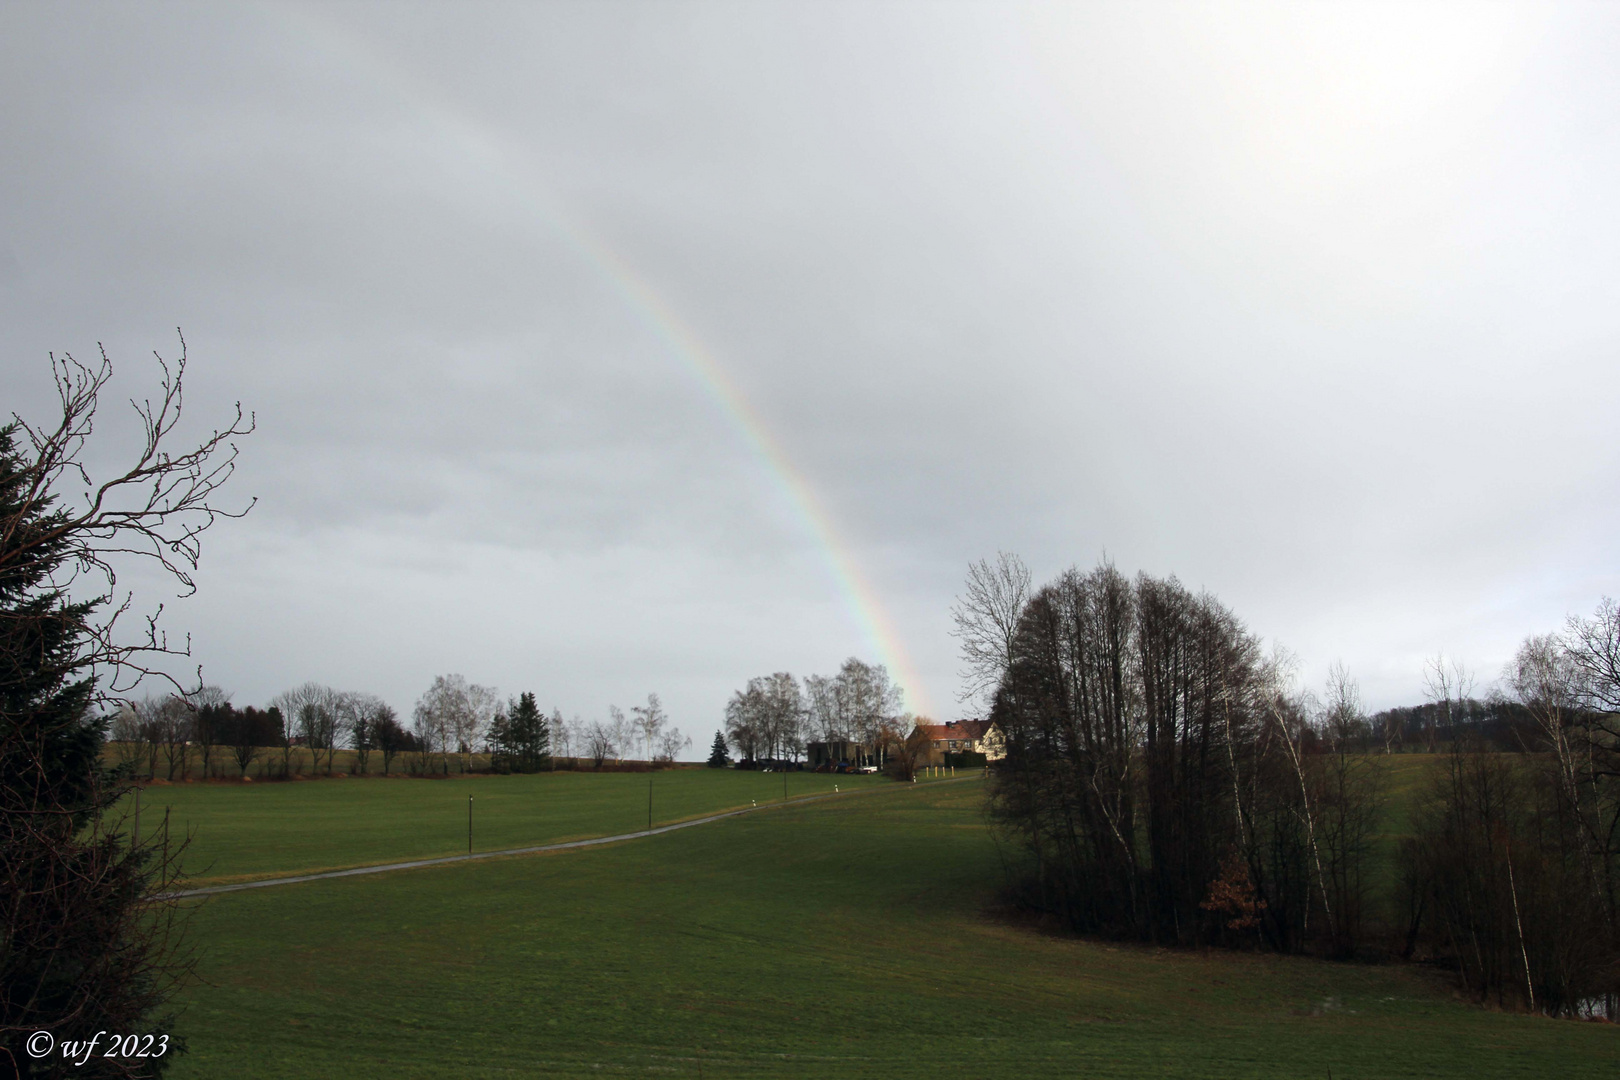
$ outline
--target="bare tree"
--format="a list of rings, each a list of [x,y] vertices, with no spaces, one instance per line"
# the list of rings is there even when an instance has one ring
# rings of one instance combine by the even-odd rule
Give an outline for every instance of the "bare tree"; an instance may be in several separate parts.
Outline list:
[[[668,723],[668,718],[656,693],[649,693],[646,706],[636,706],[631,709],[634,719],[633,724],[645,743],[649,765],[653,762],[655,746]]]
[[[1567,623],[1564,644],[1570,661],[1580,673],[1580,687],[1587,709],[1611,739],[1620,739],[1620,732],[1614,725],[1620,714],[1620,607],[1612,598],[1604,597],[1592,618],[1571,617]]]
[[[609,705],[609,721],[606,729],[613,745],[611,753],[617,763],[621,763],[633,739],[634,728],[621,709],[614,705]]]
[[[1342,662],[1337,660],[1330,665],[1327,680],[1327,692],[1321,719],[1323,733],[1334,747],[1348,747],[1358,740],[1364,739],[1367,733],[1367,719],[1362,706],[1359,685]]]
[[[483,737],[501,706],[497,689],[477,684],[468,684],[466,691],[466,708],[458,715],[454,732],[458,750],[463,756],[463,772],[470,771],[472,755],[482,743]]]
[[[385,776],[389,775],[393,758],[401,752],[409,749],[415,743],[411,736],[399,723],[397,714],[393,708],[385,703],[375,714],[372,721],[373,739],[383,759]]]
[[[119,764],[133,773],[143,758],[145,741],[140,718],[132,704],[126,701],[119,703],[111,719],[109,733]]]
[[[1448,739],[1456,738],[1455,727],[1463,718],[1474,684],[1473,676],[1461,662],[1447,659],[1442,650],[1425,662],[1424,684],[1426,692],[1435,709],[1435,715],[1426,726],[1428,752],[1435,753],[1438,730],[1443,729]]]
[[[759,680],[764,708],[763,716],[765,737],[772,749],[773,756],[783,761],[794,761],[803,753],[807,711],[798,680],[788,672],[778,672]]]
[[[341,695],[330,687],[314,682],[307,682],[278,696],[273,702],[284,716],[286,724],[297,733],[312,761],[312,771],[319,772],[323,754],[330,775],[339,731]]]
[[[291,766],[295,740],[294,721],[273,701],[267,710],[275,725],[277,735],[273,746],[280,752],[279,775],[285,780],[291,773]]]
[[[1262,694],[1265,709],[1287,754],[1287,759],[1299,788],[1298,814],[1305,827],[1308,847],[1320,894],[1330,926],[1334,925],[1335,916],[1323,864],[1316,811],[1304,762],[1304,747],[1309,707],[1305,698],[1293,692],[1293,681],[1298,659],[1278,645],[1263,671]]]
[[[837,677],[839,684],[838,694],[847,712],[852,736],[872,753],[881,768],[885,737],[896,732],[899,717],[903,709],[903,693],[893,682],[883,664],[868,664],[852,656],[841,667]]]
[[[670,729],[662,733],[658,738],[658,745],[655,752],[655,761],[664,764],[673,764],[682,752],[690,748],[693,744],[691,738],[686,736],[678,729]]]
[[[593,721],[581,732],[583,748],[592,760],[596,768],[600,769],[608,757],[615,755],[616,751],[613,730],[599,721]]]
[[[133,704],[154,748],[153,771],[155,776],[155,751],[161,749],[167,771],[167,779],[185,778],[188,771],[193,718],[193,710],[183,697],[173,694],[149,694]]]
[[[442,765],[444,772],[448,774],[448,761],[443,757],[449,734],[447,715],[431,688],[416,704],[413,711],[412,733],[416,744],[416,768],[420,771],[430,771],[436,756]]]
[[[239,767],[239,777],[245,778],[247,771],[258,757],[260,749],[250,724],[240,719],[233,727],[228,743],[230,752],[229,757]]]
[[[372,750],[379,749],[379,725],[385,717],[395,717],[395,713],[382,699],[372,694],[351,692],[340,695],[337,705],[340,728],[355,753],[356,772],[362,776],[367,772],[369,755]]]
[[[1378,714],[1381,719],[1378,732],[1383,744],[1385,755],[1394,754],[1398,746],[1404,745],[1404,734],[1402,714],[1392,709],[1387,709]]]
[[[827,745],[850,738],[853,725],[849,705],[844,699],[842,683],[834,676],[811,675],[804,679],[804,702],[806,714],[806,728],[812,739]]]
[[[131,403],[144,431],[135,464],[110,478],[94,481],[82,456],[92,432],[100,395],[112,377],[112,364],[102,350],[99,365],[88,366],[67,355],[50,357],[61,419],[55,426],[34,426],[14,415],[7,432],[21,432],[31,448],[33,459],[19,461],[18,508],[0,521],[0,571],[15,572],[49,558],[63,569],[55,587],[90,597],[86,647],[74,657],[71,670],[97,676],[100,699],[117,700],[145,677],[167,682],[177,693],[185,690],[162,662],[165,658],[190,657],[190,640],[172,645],[160,626],[163,604],[144,616],[144,630],[131,641],[118,632],[118,621],[133,609],[133,593],[119,594],[116,566],[144,560],[155,565],[188,596],[194,592],[202,535],[220,519],[245,517],[256,499],[235,511],[216,506],[213,500],[235,471],[238,452],[233,440],[251,433],[255,426],[237,404],[231,424],[213,432],[192,449],[176,454],[169,448],[183,412],[183,380],[188,361],[183,336],[180,355],[173,366],[158,355],[160,396]],[[17,527],[31,512],[55,504],[48,528],[24,531]]]
[[[1320,844],[1326,864],[1326,887],[1332,896],[1324,902],[1324,910],[1333,914],[1329,927],[1329,948],[1342,957],[1353,953],[1361,936],[1362,917],[1367,905],[1368,882],[1365,875],[1382,802],[1383,766],[1360,749],[1370,735],[1358,685],[1341,662],[1336,661],[1329,669],[1326,698],[1318,726],[1327,750],[1311,759],[1312,791],[1308,804],[1314,803],[1315,823],[1320,828]]]
[[[230,719],[230,694],[216,686],[203,685],[186,697],[193,710],[193,729],[199,755],[202,761],[204,780],[210,776],[212,750]]]
[[[1076,929],[1138,939],[1182,943],[1265,943],[1286,952],[1316,941],[1338,951],[1360,911],[1351,898],[1360,895],[1369,816],[1355,781],[1360,707],[1353,680],[1340,669],[1329,707],[1320,713],[1292,683],[1290,659],[1283,652],[1266,661],[1255,639],[1231,611],[1207,594],[1193,594],[1175,580],[1140,575],[1131,582],[1106,562],[1087,572],[1070,570],[1032,596],[1021,617],[1011,664],[990,716],[1004,734],[1006,754],[989,777],[990,813],[1016,843],[1014,893],[1025,903],[1066,918]],[[1331,729],[1351,766],[1341,785],[1319,751]]]
[[[763,716],[765,708],[761,692],[757,686],[751,685],[743,690],[735,692],[726,707],[725,729],[727,738],[736,751],[741,761],[750,765],[757,760],[765,746],[763,727]]]
[[[470,771],[470,757],[479,744],[482,734],[501,706],[494,688],[469,683],[459,673],[436,677],[431,687],[423,695],[416,707],[418,737],[427,737],[445,754],[460,754],[462,772]]]
[[[783,761],[795,760],[802,753],[807,719],[805,697],[796,678],[786,671],[771,675],[751,678],[744,690],[736,692],[727,707],[727,732],[744,761],[754,761],[760,756]],[[818,691],[826,689],[826,680],[812,680]]]
[[[572,723],[565,721],[559,709],[554,709],[550,723],[551,730],[553,769],[558,758],[569,760],[571,767],[578,748],[578,733],[580,726],[577,716]]]
[[[1531,636],[1523,642],[1509,668],[1507,681],[1519,703],[1524,705],[1542,734],[1558,765],[1559,772],[1573,802],[1579,804],[1579,784],[1577,778],[1583,765],[1580,741],[1581,671],[1559,637],[1550,634]]]
[[[887,773],[902,782],[911,782],[928,760],[932,749],[932,742],[927,732],[920,727],[914,727],[904,739],[897,736],[891,738],[886,764]]]
[[[990,700],[1011,666],[1019,620],[1030,597],[1031,575],[1029,569],[1017,555],[999,551],[994,563],[982,559],[969,565],[964,591],[952,608],[954,627],[951,634],[958,639],[964,667],[959,674],[964,683],[959,700],[979,699],[988,709]]]

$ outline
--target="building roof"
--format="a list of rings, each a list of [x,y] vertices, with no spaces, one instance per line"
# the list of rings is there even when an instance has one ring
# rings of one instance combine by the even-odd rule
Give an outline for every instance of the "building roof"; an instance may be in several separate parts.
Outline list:
[[[991,726],[991,721],[973,719],[948,722],[944,724],[919,724],[918,729],[924,732],[932,741],[965,740],[982,740]]]

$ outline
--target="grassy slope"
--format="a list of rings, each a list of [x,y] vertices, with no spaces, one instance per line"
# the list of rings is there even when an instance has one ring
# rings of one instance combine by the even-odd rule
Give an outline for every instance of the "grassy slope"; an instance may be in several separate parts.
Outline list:
[[[1454,1001],[1442,984],[1417,971],[1251,955],[1174,953],[1048,937],[988,916],[1000,864],[979,812],[979,786],[970,782],[885,788],[856,798],[808,804],[587,852],[503,860],[218,896],[200,907],[193,923],[208,984],[191,990],[181,1028],[193,1045],[174,1077],[403,1077],[642,1074],[678,1076],[1265,1077],[1404,1077],[1613,1076],[1620,1049],[1615,1028],[1495,1014]]]
[[[149,786],[142,795],[142,830],[152,830],[168,809],[173,833],[193,836],[184,864],[198,885],[466,852],[468,796],[474,796],[474,843],[484,851],[638,830],[647,826],[649,775],[652,780],[654,822],[663,823],[783,797],[782,774],[685,769],[651,773],[569,773],[498,777],[468,776],[437,780],[344,779],[243,785],[199,783]],[[871,776],[789,773],[788,792],[794,796],[864,788],[883,781]]]

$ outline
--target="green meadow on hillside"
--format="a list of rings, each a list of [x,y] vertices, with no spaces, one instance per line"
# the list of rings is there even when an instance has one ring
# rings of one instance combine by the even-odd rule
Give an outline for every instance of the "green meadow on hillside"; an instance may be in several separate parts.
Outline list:
[[[997,909],[1002,859],[984,821],[978,781],[878,786],[847,797],[788,806],[642,840],[568,853],[502,859],[224,894],[196,903],[191,922],[201,980],[185,993],[178,1029],[191,1044],[173,1077],[466,1077],[640,1075],[707,1077],[1327,1077],[1611,1077],[1620,1061],[1620,1034],[1614,1027],[1494,1013],[1456,999],[1445,976],[1397,965],[1353,965],[1262,955],[1120,947],[1039,932]],[[692,772],[695,786],[716,785],[709,802],[735,801],[728,773]],[[348,782],[283,785],[305,799]],[[578,777],[577,797],[596,798],[589,784],[622,781],[607,775]]]
[[[784,798],[783,775],[734,770],[676,769],[642,773],[555,772],[524,776],[453,775],[444,779],[329,779],[251,784],[188,783],[148,785],[141,794],[142,830],[154,829],[168,812],[172,837],[190,836],[183,866],[196,886],[346,867],[466,853],[468,836],[468,796],[472,796],[474,848],[485,851],[636,831],[647,826],[650,781],[653,821],[660,824]],[[863,789],[887,782],[875,776],[789,773],[785,790],[789,798]],[[133,813],[133,800],[126,800],[124,811]]]

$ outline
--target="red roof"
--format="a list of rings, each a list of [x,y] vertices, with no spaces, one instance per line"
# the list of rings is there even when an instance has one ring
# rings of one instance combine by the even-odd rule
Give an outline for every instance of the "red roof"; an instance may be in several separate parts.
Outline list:
[[[991,722],[983,720],[950,721],[944,724],[919,724],[918,728],[924,732],[931,741],[963,740],[983,740]]]

